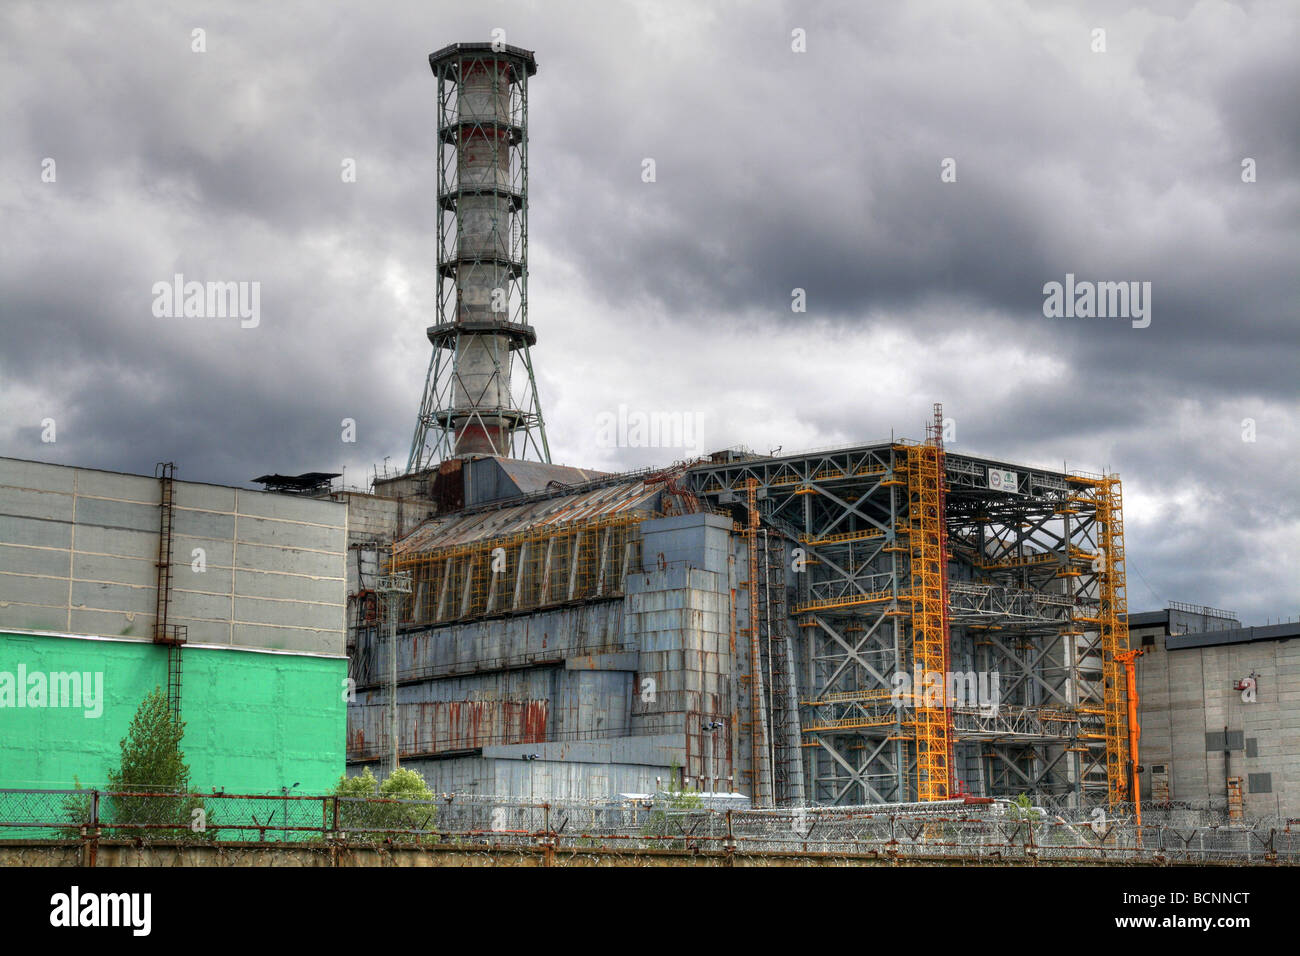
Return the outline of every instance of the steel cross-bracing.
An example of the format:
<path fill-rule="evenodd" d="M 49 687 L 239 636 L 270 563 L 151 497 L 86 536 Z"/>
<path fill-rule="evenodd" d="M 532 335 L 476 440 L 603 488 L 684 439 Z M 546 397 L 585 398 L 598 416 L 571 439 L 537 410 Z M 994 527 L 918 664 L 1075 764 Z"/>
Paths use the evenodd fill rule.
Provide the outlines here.
<path fill-rule="evenodd" d="M 530 353 L 537 334 L 528 321 L 528 78 L 537 71 L 532 53 L 512 46 L 460 42 L 430 55 L 430 65 L 437 80 L 437 269 L 436 322 L 426 330 L 433 349 L 408 462 L 409 473 L 457 455 L 483 454 L 551 461 Z"/>
<path fill-rule="evenodd" d="M 1126 735 L 1122 671 L 1114 655 L 1124 649 L 1123 532 L 1118 478 L 1080 475 L 943 451 L 942 482 L 947 581 L 944 610 L 949 638 L 943 667 L 934 667 L 933 600 L 928 620 L 916 610 L 931 582 L 913 572 L 925 549 L 912 540 L 931 493 L 919 494 L 916 463 L 926 445 L 891 441 L 780 457 L 739 453 L 691 468 L 686 481 L 707 506 L 731 510 L 743 527 L 751 492 L 771 547 L 783 550 L 791 584 L 787 607 L 797 711 L 791 721 L 802 740 L 803 797 L 812 803 L 841 805 L 926 800 L 922 782 L 941 778 L 933 760 L 917 762 L 944 729 L 925 726 L 924 703 L 946 713 L 950 747 L 950 791 L 1008 798 L 1027 792 L 1052 798 L 1054 805 L 1087 806 L 1123 798 Z M 790 786 L 775 774 L 775 803 L 790 802 Z M 760 670 L 769 702 L 779 678 Z"/>

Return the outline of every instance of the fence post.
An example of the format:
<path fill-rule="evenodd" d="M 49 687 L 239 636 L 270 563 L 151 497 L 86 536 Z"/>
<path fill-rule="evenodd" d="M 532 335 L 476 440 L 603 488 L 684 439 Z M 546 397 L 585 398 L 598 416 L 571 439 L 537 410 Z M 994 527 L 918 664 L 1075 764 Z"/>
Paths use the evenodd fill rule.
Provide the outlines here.
<path fill-rule="evenodd" d="M 332 831 L 335 836 L 337 836 L 339 832 L 339 822 L 338 817 L 339 803 L 339 799 L 338 795 L 334 795 L 332 799 L 333 808 L 332 821 Z"/>
<path fill-rule="evenodd" d="M 89 839 L 86 847 L 87 853 L 86 865 L 92 868 L 96 866 L 99 831 L 99 809 L 98 804 L 99 790 L 91 790 L 91 812 L 90 829 L 88 833 Z"/>
<path fill-rule="evenodd" d="M 726 841 L 724 846 L 726 866 L 734 866 L 734 855 L 736 846 L 734 838 L 732 815 L 732 809 L 728 807 L 725 811 Z"/>

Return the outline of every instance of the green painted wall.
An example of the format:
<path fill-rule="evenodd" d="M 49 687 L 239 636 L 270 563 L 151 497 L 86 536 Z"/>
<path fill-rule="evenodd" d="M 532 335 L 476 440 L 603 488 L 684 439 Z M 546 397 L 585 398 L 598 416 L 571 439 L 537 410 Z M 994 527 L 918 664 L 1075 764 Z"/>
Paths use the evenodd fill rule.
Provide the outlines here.
<path fill-rule="evenodd" d="M 224 788 L 227 793 L 267 793 L 298 782 L 297 794 L 323 793 L 334 785 L 345 769 L 346 705 L 342 694 L 347 665 L 343 659 L 196 648 L 184 649 L 182 717 L 186 724 L 183 748 L 196 791 Z M 140 702 L 156 686 L 166 687 L 166 651 L 149 643 L 0 633 L 0 788 L 71 788 L 75 775 L 85 787 L 103 786 L 108 771 L 119 763 L 120 745 Z M 90 718 L 84 709 L 68 707 L 16 708 L 3 701 L 4 674 L 16 675 L 20 664 L 32 672 L 102 672 L 102 715 Z"/>

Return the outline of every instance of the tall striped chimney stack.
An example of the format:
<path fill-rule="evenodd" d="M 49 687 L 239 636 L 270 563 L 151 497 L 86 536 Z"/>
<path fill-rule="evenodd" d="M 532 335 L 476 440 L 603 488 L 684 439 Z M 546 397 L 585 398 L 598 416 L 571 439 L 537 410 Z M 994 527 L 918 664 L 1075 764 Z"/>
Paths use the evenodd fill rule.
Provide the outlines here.
<path fill-rule="evenodd" d="M 438 203 L 436 323 L 426 331 L 433 350 L 407 472 L 419 471 L 449 458 L 482 455 L 551 461 L 529 351 L 537 339 L 527 315 L 527 144 L 528 80 L 537 70 L 532 52 L 501 43 L 455 43 L 428 56 L 437 83 Z"/>

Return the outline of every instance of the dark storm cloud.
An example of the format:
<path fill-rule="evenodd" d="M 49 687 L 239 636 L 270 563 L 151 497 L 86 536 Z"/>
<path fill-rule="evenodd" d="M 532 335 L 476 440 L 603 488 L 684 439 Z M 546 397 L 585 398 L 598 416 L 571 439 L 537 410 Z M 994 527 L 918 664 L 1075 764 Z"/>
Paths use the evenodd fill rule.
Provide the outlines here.
<path fill-rule="evenodd" d="M 590 279 L 612 304 L 646 295 L 671 312 L 752 310 L 788 320 L 791 289 L 806 288 L 810 310 L 856 323 L 873 308 L 907 310 L 906 324 L 941 333 L 947 320 L 932 309 L 911 309 L 939 291 L 994 308 L 991 333 L 1037 342 L 1045 349 L 1077 353 L 1079 367 L 1117 367 L 1127 374 L 1168 372 L 1165 384 L 1177 390 L 1232 389 L 1244 382 L 1276 397 L 1292 395 L 1290 362 L 1296 342 L 1297 179 L 1294 163 L 1278 137 L 1292 135 L 1295 106 L 1276 91 L 1300 86 L 1300 67 L 1288 53 L 1296 19 L 1280 7 L 1256 6 L 1248 36 L 1269 38 L 1268 49 L 1243 49 L 1219 32 L 1211 14 L 1157 17 L 1151 25 L 1108 17 L 1108 53 L 1089 52 L 1091 19 L 1065 15 L 1023 23 L 949 8 L 950 17 L 887 15 L 823 25 L 792 12 L 787 23 L 807 23 L 810 52 L 800 58 L 747 28 L 717 30 L 707 56 L 714 69 L 703 82 L 694 70 L 657 73 L 638 97 L 616 82 L 593 94 L 589 116 L 600 128 L 566 137 L 603 175 L 575 162 L 570 192 L 585 190 L 588 201 L 571 212 L 581 226 L 568 232 L 574 255 L 590 265 Z M 1069 272 L 1081 279 L 1151 281 L 1156 299 L 1154 325 L 1138 338 L 1116 324 L 1044 321 L 1042 285 Z M 1247 155 L 1269 170 L 1268 183 L 1242 184 L 1240 162 Z M 637 182 L 641 154 L 657 159 L 658 182 Z M 958 183 L 939 183 L 940 159 L 957 159 Z M 1233 353 L 1241 375 L 1223 382 L 1221 347 Z"/>
<path fill-rule="evenodd" d="M 557 460 L 627 467 L 680 456 L 668 450 L 594 448 L 590 421 L 625 398 L 707 413 L 709 443 L 819 444 L 918 432 L 930 400 L 947 400 L 964 448 L 1023 461 L 1121 470 L 1127 485 L 1134 601 L 1174 598 L 1224 605 L 1260 616 L 1295 613 L 1296 400 L 1300 122 L 1296 11 L 1286 3 L 1115 3 L 1080 10 L 1023 4 L 393 4 L 374 9 L 348 4 L 8 4 L 0 13 L 0 100 L 3 104 L 0 395 L 6 415 L 0 453 L 138 472 L 171 457 L 189 479 L 242 483 L 262 471 L 346 470 L 355 484 L 373 464 L 404 465 L 429 350 L 422 333 L 434 314 L 434 82 L 425 62 L 429 50 L 505 27 L 508 41 L 537 51 L 540 71 L 530 91 L 531 299 L 542 342 L 533 354 Z M 1081 279 L 1151 281 L 1153 323 L 1044 318 L 1042 286 L 1070 272 Z M 262 323 L 153 317 L 150 287 L 180 271 L 187 279 L 261 282 Z M 39 182 L 42 158 L 57 159 L 58 184 Z M 1093 27 L 1107 29 L 1107 53 L 1088 50 Z M 807 290 L 808 314 L 789 311 L 793 288 Z M 944 157 L 957 159 L 957 183 L 939 182 Z M 190 52 L 190 30 L 207 30 L 207 53 Z M 58 421 L 58 442 L 40 443 L 44 417 Z M 1257 161 L 1258 183 L 1241 183 L 1242 158 Z M 342 184 L 340 163 L 356 159 L 358 182 Z M 791 52 L 792 29 L 806 30 L 808 53 Z M 357 420 L 356 444 L 341 442 L 342 419 Z M 1244 418 L 1258 421 L 1258 441 L 1241 441 Z M 641 182 L 643 159 L 656 160 L 656 182 Z M 889 343 L 890 369 L 872 366 Z"/>

